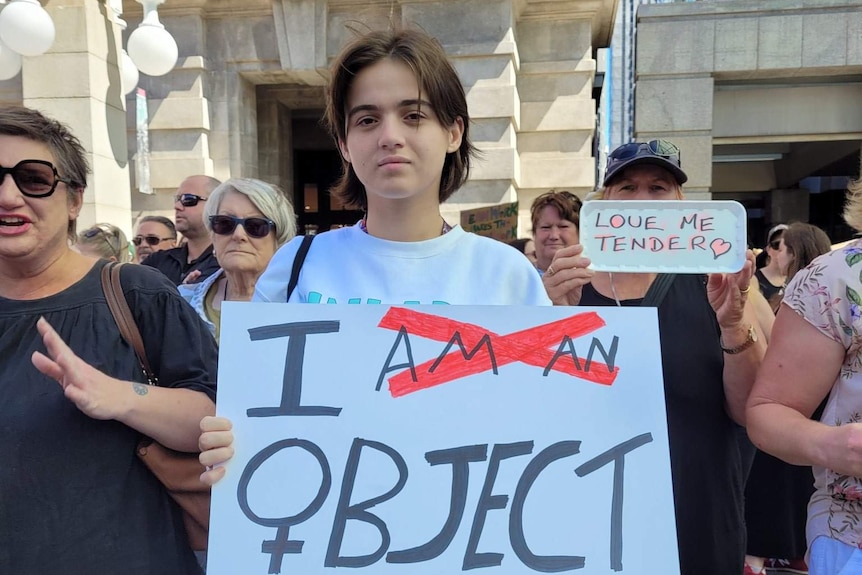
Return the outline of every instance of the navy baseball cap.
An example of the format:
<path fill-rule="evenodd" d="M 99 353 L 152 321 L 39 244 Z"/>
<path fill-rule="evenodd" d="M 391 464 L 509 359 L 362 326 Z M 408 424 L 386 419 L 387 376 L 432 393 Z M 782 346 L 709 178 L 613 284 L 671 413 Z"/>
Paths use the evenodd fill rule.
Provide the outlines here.
<path fill-rule="evenodd" d="M 633 166 L 646 164 L 655 165 L 667 170 L 672 174 L 679 185 L 684 184 L 688 179 L 686 173 L 681 169 L 680 150 L 676 145 L 666 140 L 652 140 L 647 142 L 634 142 L 622 145 L 614 150 L 608 155 L 603 186 L 607 186 L 613 179 L 621 174 L 626 169 Z"/>

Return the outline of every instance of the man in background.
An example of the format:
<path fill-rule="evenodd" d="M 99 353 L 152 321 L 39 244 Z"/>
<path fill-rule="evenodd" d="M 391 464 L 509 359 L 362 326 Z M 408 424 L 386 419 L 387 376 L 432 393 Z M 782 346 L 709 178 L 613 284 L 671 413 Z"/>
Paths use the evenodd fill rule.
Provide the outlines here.
<path fill-rule="evenodd" d="M 177 233 L 173 222 L 168 218 L 161 216 L 145 216 L 138 221 L 136 233 L 132 240 L 135 247 L 135 254 L 134 259 L 135 263 L 142 263 L 147 257 L 156 252 L 173 248 L 176 246 Z"/>
<path fill-rule="evenodd" d="M 179 247 L 156 252 L 145 259 L 144 264 L 158 269 L 177 285 L 181 284 L 188 278 L 191 283 L 203 280 L 220 268 L 213 251 L 210 237 L 203 221 L 203 207 L 210 194 L 221 182 L 214 178 L 204 175 L 195 175 L 187 178 L 180 184 L 175 197 L 175 230 L 183 235 L 185 242 Z"/>

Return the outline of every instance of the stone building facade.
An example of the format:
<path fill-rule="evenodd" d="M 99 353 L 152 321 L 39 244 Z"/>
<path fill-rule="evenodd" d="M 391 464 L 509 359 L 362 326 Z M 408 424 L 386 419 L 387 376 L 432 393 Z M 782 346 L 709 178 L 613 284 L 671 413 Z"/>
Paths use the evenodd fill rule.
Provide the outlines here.
<path fill-rule="evenodd" d="M 839 220 L 847 179 L 859 177 L 862 120 L 862 4 L 858 0 L 704 0 L 639 6 L 637 18 L 635 113 L 634 131 L 637 140 L 665 137 L 679 144 L 689 179 L 687 190 L 691 197 L 739 200 L 749 208 L 750 228 L 757 232 L 775 222 L 796 220 L 810 221 L 824 228 L 837 242 L 850 233 Z M 763 234 L 755 233 L 751 239 L 758 240 Z"/>
<path fill-rule="evenodd" d="M 122 2 L 122 18 L 129 26 L 123 34 L 106 2 L 97 0 L 47 0 L 44 4 L 57 26 L 57 42 L 47 55 L 25 59 L 23 75 L 0 84 L 0 101 L 21 101 L 40 108 L 71 124 L 92 154 L 94 173 L 87 195 L 83 221 L 114 221 L 127 229 L 140 213 L 172 213 L 172 195 L 184 176 L 202 173 L 220 178 L 256 177 L 277 183 L 294 195 L 301 225 L 326 227 L 355 221 L 355 216 L 332 204 L 324 190 L 339 170 L 336 148 L 320 125 L 328 63 L 355 31 L 392 26 L 416 26 L 437 37 L 453 61 L 467 90 L 473 140 L 483 154 L 465 187 L 443 206 L 444 217 L 456 223 L 460 210 L 519 200 L 521 235 L 529 231 L 528 207 L 537 194 L 555 188 L 584 193 L 594 187 L 593 137 L 596 119 L 594 50 L 608 44 L 617 0 L 440 0 L 436 1 L 274 0 L 168 0 L 158 8 L 161 21 L 178 42 L 180 58 L 175 69 L 163 77 L 141 76 L 140 87 L 146 91 L 149 122 L 149 182 L 155 194 L 140 194 L 133 174 L 137 151 L 135 98 L 121 95 L 117 59 L 124 40 L 142 19 L 141 5 L 131 0 Z"/>

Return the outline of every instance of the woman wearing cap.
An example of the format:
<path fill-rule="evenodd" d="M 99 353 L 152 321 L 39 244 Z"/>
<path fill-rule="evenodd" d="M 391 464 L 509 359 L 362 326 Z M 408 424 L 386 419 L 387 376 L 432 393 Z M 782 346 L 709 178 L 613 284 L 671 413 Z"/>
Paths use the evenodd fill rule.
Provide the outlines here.
<path fill-rule="evenodd" d="M 754 256 L 750 254 L 742 270 L 734 274 L 676 275 L 658 309 L 658 315 L 681 572 L 685 575 L 725 575 L 742 573 L 745 544 L 742 497 L 743 481 L 742 465 L 735 438 L 736 423 L 744 424 L 744 405 L 764 352 L 763 337 L 746 302 L 754 265 Z M 600 200 L 682 200 L 682 186 L 688 178 L 681 168 L 678 147 L 660 140 L 624 145 L 610 153 L 603 187 L 597 194 Z M 581 245 L 559 250 L 543 279 L 552 300 L 557 304 L 603 306 L 639 306 L 656 278 L 656 274 L 595 272 L 588 269 L 589 259 L 581 256 Z"/>
<path fill-rule="evenodd" d="M 544 274 L 551 262 L 555 253 L 561 248 L 579 244 L 579 215 L 582 202 L 578 197 L 567 191 L 552 191 L 539 195 L 532 204 L 531 211 L 532 230 L 536 247 L 536 260 L 535 264 L 540 273 Z"/>

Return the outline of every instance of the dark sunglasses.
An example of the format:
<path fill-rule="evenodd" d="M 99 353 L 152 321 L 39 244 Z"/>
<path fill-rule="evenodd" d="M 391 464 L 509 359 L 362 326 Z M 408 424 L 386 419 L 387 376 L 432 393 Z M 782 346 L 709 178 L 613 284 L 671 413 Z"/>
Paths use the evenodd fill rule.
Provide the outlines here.
<path fill-rule="evenodd" d="M 233 233 L 238 225 L 242 225 L 247 235 L 256 238 L 265 238 L 275 227 L 275 223 L 271 220 L 259 217 L 242 218 L 226 215 L 212 215 L 210 219 L 211 228 L 214 233 L 220 235 L 229 235 Z"/>
<path fill-rule="evenodd" d="M 11 175 L 13 180 L 23 195 L 33 198 L 42 198 L 52 195 L 58 183 L 62 182 L 72 187 L 77 187 L 73 180 L 61 178 L 53 164 L 43 160 L 23 160 L 13 167 L 9 168 L 0 166 L 0 185 L 7 174 Z"/>
<path fill-rule="evenodd" d="M 151 235 L 143 236 L 136 236 L 132 239 L 132 243 L 137 247 L 144 243 L 144 242 L 150 246 L 155 246 L 164 241 L 173 240 L 177 239 L 172 237 L 168 238 L 161 238 L 157 236 Z"/>
<path fill-rule="evenodd" d="M 199 202 L 208 200 L 206 198 L 202 197 L 192 194 L 187 193 L 185 194 L 179 194 L 175 196 L 175 202 L 179 203 L 184 207 L 192 207 L 196 206 Z"/>

